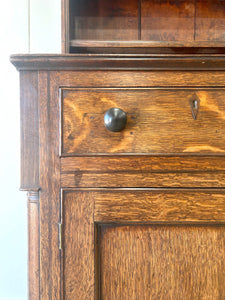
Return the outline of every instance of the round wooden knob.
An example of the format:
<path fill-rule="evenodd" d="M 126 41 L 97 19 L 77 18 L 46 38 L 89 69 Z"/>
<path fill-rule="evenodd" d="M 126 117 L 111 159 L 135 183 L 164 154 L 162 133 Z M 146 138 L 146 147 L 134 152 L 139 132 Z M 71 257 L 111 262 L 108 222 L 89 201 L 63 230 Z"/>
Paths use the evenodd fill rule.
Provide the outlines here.
<path fill-rule="evenodd" d="M 118 108 L 111 108 L 106 112 L 104 116 L 104 120 L 105 126 L 109 131 L 116 132 L 122 131 L 125 127 L 127 120 L 127 116 L 125 112 L 122 109 Z"/>

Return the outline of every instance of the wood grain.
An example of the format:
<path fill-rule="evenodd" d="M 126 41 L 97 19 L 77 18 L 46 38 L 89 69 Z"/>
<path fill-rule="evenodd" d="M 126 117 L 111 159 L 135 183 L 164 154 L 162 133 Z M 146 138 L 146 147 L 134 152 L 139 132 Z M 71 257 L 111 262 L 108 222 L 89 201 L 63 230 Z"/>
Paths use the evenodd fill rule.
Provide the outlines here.
<path fill-rule="evenodd" d="M 73 38 L 79 39 L 104 40 L 138 40 L 138 1 L 134 0 L 126 0 L 122 1 L 116 0 L 112 1 L 96 0 L 86 0 L 81 2 L 78 1 L 74 2 L 73 7 L 74 13 L 70 18 L 74 18 L 73 23 L 71 23 L 75 27 L 71 29 L 73 33 Z"/>
<path fill-rule="evenodd" d="M 213 157 L 215 156 L 148 156 L 144 155 L 142 156 L 111 156 L 81 157 L 61 157 L 61 173 L 70 173 L 78 171 L 81 172 L 100 173 L 127 172 L 142 172 L 146 173 L 163 172 L 167 173 L 174 172 L 225 172 L 225 160 L 223 156 Z"/>
<path fill-rule="evenodd" d="M 147 48 L 150 52 L 152 47 L 155 50 L 154 54 L 164 53 L 164 48 L 174 48 L 174 54 L 178 53 L 182 54 L 189 53 L 187 51 L 194 51 L 194 49 L 184 49 L 187 48 L 197 48 L 195 52 L 191 52 L 196 54 L 199 53 L 203 53 L 200 51 L 204 51 L 205 47 L 209 52 L 211 48 L 219 48 L 224 49 L 224 41 L 190 41 L 186 40 L 180 41 L 153 41 L 149 40 L 127 41 L 93 40 L 75 39 L 70 41 L 70 46 L 77 47 L 82 51 L 74 53 L 86 53 L 81 48 L 88 48 L 92 49 L 92 50 L 100 48 L 111 48 L 110 51 L 113 51 L 113 48 L 125 48 L 128 52 L 129 48 L 136 48 L 136 52 L 132 53 L 141 54 L 141 48 Z M 91 50 L 90 50 L 89 54 L 92 54 Z M 101 54 L 103 52 L 95 52 Z M 129 52 L 124 53 L 129 54 Z"/>
<path fill-rule="evenodd" d="M 209 156 L 181 156 L 177 157 L 165 156 L 129 156 L 97 156 L 93 157 L 63 157 L 61 160 L 61 187 L 138 187 L 225 187 L 225 161 L 223 156 L 219 157 Z"/>
<path fill-rule="evenodd" d="M 221 188 L 225 187 L 225 172 L 221 173 L 206 173 L 202 172 L 198 173 L 194 172 L 190 173 L 132 173 L 123 172 L 119 173 L 83 173 L 79 171 L 75 171 L 74 173 L 67 174 L 61 174 L 61 187 L 65 188 L 80 187 L 126 187 L 124 188 L 133 187 L 152 187 L 156 188 L 167 187 L 172 187 L 176 188 L 185 187 L 190 187 L 194 188 L 199 187 L 203 188 L 204 187 Z"/>
<path fill-rule="evenodd" d="M 20 73 L 20 81 L 21 93 L 20 97 L 21 99 L 20 103 L 21 133 L 21 172 L 20 179 L 21 181 L 20 186 L 22 190 L 34 189 L 39 188 L 39 129 L 38 125 L 39 115 L 38 92 L 38 73 L 34 71 L 35 72 L 27 72 L 25 71 Z"/>
<path fill-rule="evenodd" d="M 107 48 L 118 47 L 117 52 L 128 42 L 130 42 L 130 47 L 136 47 L 136 53 L 140 53 L 142 47 L 155 47 L 155 53 L 161 53 L 158 48 L 167 47 L 166 42 L 171 48 L 180 47 L 178 52 L 182 53 L 185 47 L 190 47 L 195 48 L 195 52 L 199 46 L 198 52 L 201 52 L 208 42 L 207 47 L 223 47 L 224 36 L 223 29 L 225 20 L 224 5 L 223 1 L 218 0 L 214 1 L 213 0 L 169 1 L 156 0 L 152 1 L 144 0 L 120 1 L 86 0 L 81 2 L 77 1 L 62 0 L 62 42 L 63 52 L 87 52 L 91 53 L 97 51 L 101 53 L 107 52 Z M 92 44 L 97 41 L 104 42 L 106 46 L 98 49 L 99 46 Z M 127 46 L 126 53 L 129 53 L 129 46 Z M 214 41 L 214 45 L 209 43 Z M 115 40 L 116 44 L 112 44 Z"/>
<path fill-rule="evenodd" d="M 110 226 L 102 225 L 101 230 L 100 254 L 101 260 L 101 294 L 102 298 L 107 300 L 126 299 L 170 299 L 177 300 L 202 299 L 209 300 L 225 298 L 225 289 L 224 285 L 225 275 L 225 242 L 225 234 L 224 227 L 180 226 Z"/>
<path fill-rule="evenodd" d="M 207 54 L 200 54 L 196 55 L 190 54 L 166 54 L 162 56 L 161 54 L 96 54 L 52 55 L 11 55 L 11 62 L 16 66 L 18 70 L 38 70 L 36 69 L 45 70 L 68 70 L 72 71 L 79 70 L 102 70 L 106 71 L 111 69 L 120 71 L 129 70 L 136 70 L 140 71 L 153 70 L 181 70 L 186 71 L 190 70 L 194 71 L 199 70 L 221 70 L 219 71 L 225 70 L 225 58 L 224 54 L 217 54 L 213 55 Z"/>
<path fill-rule="evenodd" d="M 35 232 L 30 228 L 29 238 L 30 242 L 30 297 L 48 300 L 53 299 L 91 299 L 96 298 L 113 299 L 115 293 L 110 289 L 112 269 L 119 274 L 130 271 L 124 281 L 113 283 L 124 299 L 135 299 L 134 294 L 142 289 L 147 300 L 151 289 L 154 299 L 166 298 L 166 291 L 172 294 L 171 299 L 224 299 L 224 229 L 225 219 L 224 208 L 225 198 L 224 190 L 214 187 L 224 187 L 224 102 L 225 62 L 224 55 L 186 55 L 46 55 L 14 56 L 12 60 L 18 69 L 22 70 L 21 83 L 23 104 L 21 116 L 25 134 L 22 147 L 24 160 L 27 164 L 22 163 L 24 188 L 37 191 L 40 186 L 40 230 L 38 242 L 38 205 L 32 201 L 29 205 L 29 223 Z M 112 153 L 106 156 L 92 153 L 87 158 L 88 151 L 104 145 L 106 153 L 116 146 L 109 139 L 108 146 L 91 140 L 90 147 L 81 140 L 78 157 L 65 157 L 60 160 L 59 95 L 61 86 L 66 98 L 78 105 L 83 119 L 75 124 L 71 116 L 73 126 L 81 136 L 88 117 L 85 113 L 88 106 L 103 115 L 107 103 L 123 104 L 124 109 L 128 109 L 129 121 L 136 122 L 132 115 L 139 117 L 138 113 L 144 111 L 144 125 L 153 120 L 155 125 L 153 140 L 147 135 L 136 141 L 134 131 L 129 130 L 129 137 L 126 149 L 137 149 L 134 156 L 120 155 Z M 194 155 L 184 151 L 175 157 L 167 151 L 189 146 L 186 141 L 191 138 L 196 148 L 196 141 L 222 150 L 212 148 L 208 156 L 194 147 Z M 200 110 L 196 122 L 192 117 L 188 99 L 190 91 L 195 91 L 200 99 Z M 58 222 L 63 221 L 63 251 L 59 251 Z M 153 144 L 157 151 L 152 156 L 140 155 L 139 151 L 146 144 L 147 152 Z M 154 262 L 150 290 L 147 279 L 149 275 L 144 267 L 149 265 L 149 261 Z M 71 188 L 71 192 L 65 192 L 61 208 L 60 189 L 62 183 Z M 125 225 L 126 233 L 122 234 L 121 227 L 107 227 L 104 223 L 116 223 Z M 162 140 L 157 138 L 162 134 L 167 116 L 170 121 Z M 145 90 L 139 92 L 139 87 L 145 87 L 148 92 L 152 88 L 152 98 L 147 98 Z M 85 88 L 86 97 L 77 97 L 79 87 Z M 96 86 L 101 90 L 112 87 L 111 92 L 96 92 Z M 95 134 L 101 133 L 102 127 L 94 124 Z M 162 157 L 158 155 L 157 147 L 164 150 Z M 103 95 L 107 101 L 98 101 L 98 95 Z M 167 187 L 163 189 L 151 189 L 150 186 Z M 98 286 L 103 280 L 99 291 L 103 294 L 98 296 Z M 73 151 L 63 154 L 71 156 L 74 152 Z M 74 249 L 80 255 L 74 257 Z M 72 115 L 69 105 L 67 114 Z M 159 87 L 168 87 L 163 92 Z M 137 89 L 139 98 L 134 98 Z M 184 190 L 184 184 L 191 188 Z M 88 280 L 82 280 L 82 271 L 84 276 Z M 88 184 L 94 188 L 88 190 Z M 82 293 L 89 293 L 86 298 Z M 117 254 L 121 250 L 121 258 Z M 160 223 L 160 226 L 150 225 Z M 135 226 L 128 226 L 131 222 Z M 126 293 L 127 286 L 130 292 Z"/>
<path fill-rule="evenodd" d="M 94 205 L 92 193 L 74 192 L 64 192 L 63 199 L 63 269 L 64 291 L 64 299 L 88 299 L 92 300 L 95 299 L 95 279 L 94 264 L 95 260 L 94 253 L 95 240 L 94 235 L 94 221 L 93 219 Z"/>
<path fill-rule="evenodd" d="M 155 1 L 141 0 L 141 40 L 168 41 L 194 41 L 194 36 L 195 2 L 194 0 L 188 1 L 163 1 L 153 0 Z"/>
<path fill-rule="evenodd" d="M 40 295 L 40 247 L 39 224 L 39 191 L 29 191 L 28 194 L 28 229 L 29 227 L 28 236 L 28 245 L 29 243 L 28 258 L 29 263 L 28 266 L 28 277 L 29 297 L 30 300 L 35 300 L 39 299 Z"/>
<path fill-rule="evenodd" d="M 41 298 L 46 300 L 59 299 L 61 291 L 61 261 L 59 247 L 58 224 L 60 220 L 60 162 L 58 154 L 59 144 L 59 108 L 56 102 L 59 97 L 58 81 L 57 74 L 49 72 L 43 72 L 39 71 L 39 91 L 40 113 L 39 125 L 40 139 L 40 158 L 39 162 L 40 178 L 40 185 L 41 189 L 40 196 L 40 290 Z"/>
<path fill-rule="evenodd" d="M 87 71 L 83 72 L 79 71 L 75 72 L 61 71 L 56 74 L 59 76 L 60 86 L 69 88 L 74 87 L 85 87 L 83 88 L 92 87 L 126 87 L 124 88 L 131 87 L 178 87 L 182 88 L 187 87 L 218 87 L 223 87 L 225 80 L 225 72 L 213 71 L 202 72 L 198 71 L 163 71 L 165 72 L 157 71 L 152 72 L 148 71 L 126 71 L 124 70 L 119 72 L 119 77 L 117 72 L 113 71 L 103 71 L 99 72 L 91 71 Z"/>
<path fill-rule="evenodd" d="M 95 214 L 94 218 L 95 222 L 115 222 L 119 223 L 134 222 L 164 222 L 176 224 L 177 223 L 225 223 L 225 212 L 224 208 L 225 202 L 225 195 L 224 190 L 213 190 L 167 189 L 163 190 L 157 189 L 151 189 L 117 190 L 108 190 L 95 192 Z"/>
<path fill-rule="evenodd" d="M 225 152 L 225 144 L 223 130 L 224 126 L 225 114 L 224 90 L 220 89 L 195 90 L 187 89 L 180 90 L 174 89 L 162 90 L 164 89 L 131 89 L 74 89 L 62 90 L 62 154 L 69 154 L 74 155 L 78 154 L 113 153 L 139 154 L 141 153 L 156 154 L 165 153 L 169 154 L 190 153 L 211 153 L 220 154 Z M 105 112 L 112 107 L 118 107 L 122 109 L 127 113 L 128 121 L 125 129 L 118 133 L 112 133 L 105 128 L 103 120 Z M 200 106 L 197 120 L 193 119 L 189 101 L 196 98 L 200 99 Z"/>
<path fill-rule="evenodd" d="M 154 54 L 168 55 L 171 54 L 185 54 L 194 55 L 199 54 L 206 55 L 224 54 L 225 50 L 224 43 L 219 41 L 206 41 L 197 41 L 182 42 L 174 41 L 139 41 L 103 41 L 81 40 L 70 40 L 70 53 L 91 54 L 140 54 L 147 54 L 145 55 Z"/>
<path fill-rule="evenodd" d="M 70 21 L 69 2 L 69 0 L 61 0 L 61 45 L 62 53 L 69 53 L 69 44 L 70 36 L 69 38 L 70 30 L 69 21 Z"/>
<path fill-rule="evenodd" d="M 195 37 L 197 41 L 225 41 L 225 35 L 224 31 L 225 23 L 225 1 L 215 0 L 197 0 L 196 3 L 196 37 Z"/>

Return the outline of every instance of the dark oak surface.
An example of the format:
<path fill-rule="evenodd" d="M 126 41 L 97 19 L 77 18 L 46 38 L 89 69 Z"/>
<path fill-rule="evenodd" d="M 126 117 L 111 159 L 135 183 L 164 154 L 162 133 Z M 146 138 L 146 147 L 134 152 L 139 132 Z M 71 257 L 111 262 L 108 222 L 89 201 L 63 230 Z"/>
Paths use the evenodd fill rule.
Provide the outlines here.
<path fill-rule="evenodd" d="M 194 41 L 195 21 L 195 0 L 185 1 L 175 1 L 141 0 L 141 40 L 160 41 Z"/>
<path fill-rule="evenodd" d="M 119 0 L 62 0 L 62 48 L 64 53 L 75 52 L 62 55 L 13 55 L 10 60 L 21 73 L 21 189 L 28 190 L 29 256 L 29 300 L 77 300 L 122 299 L 126 300 L 157 299 L 189 300 L 202 299 L 208 300 L 225 299 L 225 230 L 225 142 L 224 138 L 225 102 L 225 37 L 224 32 L 225 2 L 218 0 L 175 1 Z M 128 113 L 128 123 L 124 131 L 115 134 L 107 131 L 103 122 L 104 112 L 116 105 Z M 199 107 L 197 118 L 191 109 L 196 99 Z"/>
<path fill-rule="evenodd" d="M 163 155 L 137 155 L 96 155 L 88 156 L 81 151 L 77 157 L 72 157 L 70 152 L 66 157 L 60 157 L 60 132 L 61 122 L 60 107 L 62 91 L 69 93 L 80 88 L 93 91 L 92 96 L 87 93 L 87 102 L 72 98 L 83 110 L 90 109 L 93 97 L 97 95 L 94 89 L 117 91 L 119 99 L 127 98 L 125 109 L 132 107 L 132 102 L 138 105 L 138 101 L 133 98 L 132 93 L 123 98 L 122 91 L 143 89 L 144 95 L 146 90 L 164 91 L 166 96 L 172 91 L 173 99 L 177 99 L 175 109 L 181 113 L 175 117 L 167 97 L 158 96 L 151 98 L 149 114 L 156 117 L 156 111 L 160 112 L 158 121 L 165 117 L 166 112 L 170 111 L 171 123 L 178 121 L 177 131 L 181 130 L 185 133 L 184 121 L 181 115 L 185 111 L 190 119 L 190 131 L 207 116 L 207 121 L 203 139 L 214 146 L 224 147 L 223 138 L 223 100 L 225 76 L 223 65 L 213 66 L 213 58 L 223 60 L 223 56 L 208 56 L 208 67 L 200 67 L 200 61 L 204 61 L 207 56 L 189 56 L 190 61 L 198 61 L 199 70 L 187 71 L 178 71 L 180 60 L 186 61 L 187 56 L 146 56 L 147 60 L 157 58 L 157 71 L 149 64 L 146 71 L 141 56 L 112 56 L 118 65 L 111 65 L 112 69 L 94 71 L 102 64 L 106 67 L 103 56 L 74 55 L 57 56 L 53 55 L 14 56 L 13 61 L 18 68 L 31 71 L 22 71 L 21 76 L 22 128 L 23 170 L 22 187 L 31 191 L 39 191 L 39 200 L 29 203 L 30 241 L 30 298 L 35 300 L 42 299 L 117 299 L 119 294 L 123 299 L 136 299 L 135 294 L 147 299 L 165 297 L 165 291 L 169 289 L 172 299 L 193 299 L 202 297 L 211 300 L 224 298 L 224 226 L 225 220 L 224 203 L 225 199 L 224 188 L 225 161 L 223 152 L 197 153 L 181 153 L 172 157 L 165 148 Z M 193 119 L 189 101 L 185 102 L 179 95 L 187 95 L 189 91 L 197 91 L 200 100 L 200 110 L 196 121 Z M 59 249 L 59 236 L 58 225 L 62 221 L 62 250 Z M 193 140 L 199 139 L 202 128 L 198 126 Z M 133 147 L 138 147 L 150 140 L 146 133 L 146 138 Z M 165 71 L 170 64 L 164 65 L 168 61 L 174 60 L 172 69 Z M 179 139 L 173 146 L 168 142 L 168 149 L 182 144 Z M 151 266 L 152 273 L 144 272 L 143 266 Z M 154 139 L 156 146 L 164 141 Z M 160 134 L 161 121 L 155 135 Z M 147 107 L 142 103 L 139 96 L 140 106 Z M 95 109 L 100 109 L 97 100 Z M 128 70 L 132 66 L 138 70 Z M 213 71 L 219 66 L 221 71 Z M 184 139 L 190 134 L 187 130 Z M 142 66 L 137 66 L 140 59 Z M 219 128 L 220 132 L 212 134 Z M 138 110 L 133 107 L 134 114 Z"/>
<path fill-rule="evenodd" d="M 64 235 L 63 244 L 63 280 L 64 284 L 63 291 L 64 299 L 95 299 L 95 280 L 94 251 L 95 253 L 94 226 L 93 214 L 94 210 L 94 204 L 91 193 L 86 194 L 81 192 L 75 194 L 71 193 L 64 193 L 62 208 L 63 230 Z"/>
<path fill-rule="evenodd" d="M 66 157 L 61 159 L 61 185 L 63 188 L 70 187 L 145 187 L 196 187 L 217 187 L 221 188 L 225 187 L 225 160 L 223 156 L 219 157 L 207 156 L 184 156 L 175 157 L 167 156 L 146 156 L 105 156 L 83 157 Z"/>
<path fill-rule="evenodd" d="M 225 187 L 225 172 L 215 172 L 211 173 L 197 172 L 190 172 L 160 173 L 155 173 L 141 172 L 136 172 L 128 173 L 130 172 L 100 173 L 85 173 L 79 171 L 75 171 L 62 174 L 61 175 L 61 186 L 65 188 L 68 187 L 136 187 L 174 187 L 178 188 L 183 187 L 190 187 L 194 188 L 199 187 L 213 187 L 221 188 Z"/>
<path fill-rule="evenodd" d="M 61 185 L 63 188 L 70 187 L 145 187 L 196 187 L 217 187 L 221 188 L 225 187 L 225 160 L 223 156 L 218 157 L 210 156 L 180 156 L 176 157 L 166 156 L 149 156 L 143 155 L 141 156 L 105 156 L 83 157 L 65 157 L 61 159 Z"/>
<path fill-rule="evenodd" d="M 64 294 L 65 299 L 115 299 L 158 299 L 162 297 L 166 299 L 196 299 L 200 298 L 209 299 L 222 299 L 225 294 L 223 282 L 225 278 L 224 265 L 224 223 L 225 219 L 224 208 L 224 190 L 203 190 L 193 191 L 187 190 L 173 191 L 154 189 L 125 190 L 77 189 L 63 191 L 62 210 L 64 231 L 63 250 Z M 101 207 L 101 203 L 108 203 L 108 207 Z M 93 224 L 97 221 L 97 227 Z"/>
<path fill-rule="evenodd" d="M 183 0 L 175 1 L 168 0 L 164 1 L 152 0 L 125 0 L 121 1 L 97 0 L 86 0 L 82 1 L 62 0 L 62 51 L 67 53 L 105 50 L 93 48 L 93 41 L 103 41 L 110 47 L 115 40 L 117 45 L 129 42 L 136 44 L 138 52 L 143 45 L 143 41 L 154 42 L 165 46 L 164 42 L 169 43 L 182 43 L 183 47 L 187 47 L 187 42 L 191 43 L 193 47 L 198 47 L 199 43 L 214 42 L 214 47 L 223 42 L 222 48 L 224 45 L 225 37 L 223 32 L 225 19 L 224 1 L 218 0 L 192 0 L 187 1 Z M 180 53 L 184 50 L 180 49 L 177 51 Z M 125 50 L 129 53 L 129 47 Z"/>
<path fill-rule="evenodd" d="M 101 226 L 100 251 L 102 281 L 101 290 L 102 299 L 112 300 L 121 299 L 171 299 L 175 300 L 184 299 L 205 299 L 209 300 L 218 299 L 223 299 L 225 296 L 225 291 L 223 283 L 225 278 L 224 253 L 225 249 L 224 238 L 224 227 L 166 226 L 105 226 Z"/>
<path fill-rule="evenodd" d="M 223 41 L 217 40 L 219 41 L 197 41 L 195 42 L 186 40 L 180 41 L 151 41 L 147 40 L 133 41 L 124 41 L 106 40 L 108 41 L 95 40 L 75 39 L 70 41 L 70 45 L 75 47 L 106 48 L 106 47 L 110 48 L 110 52 L 114 50 L 111 48 L 126 48 L 126 51 L 128 51 L 128 48 L 137 48 L 137 55 L 141 48 L 153 48 L 155 52 L 157 48 L 160 48 L 160 53 L 158 54 L 162 54 L 163 48 L 178 48 L 176 54 L 185 54 L 185 51 L 188 51 L 188 48 L 193 48 L 199 49 L 209 48 L 208 51 L 212 48 L 220 48 L 224 49 L 225 45 Z"/>
<path fill-rule="evenodd" d="M 220 0 L 196 0 L 196 28 L 195 39 L 198 41 L 225 41 L 224 27 L 225 25 L 225 2 Z"/>
<path fill-rule="evenodd" d="M 74 12 L 71 16 L 72 19 L 71 24 L 71 32 L 70 34 L 71 38 L 82 39 L 105 40 L 138 40 L 138 1 L 134 0 L 122 0 L 124 1 L 116 0 L 112 1 L 98 0 L 84 0 L 82 1 L 75 1 L 71 2 L 72 9 Z"/>
<path fill-rule="evenodd" d="M 39 105 L 40 109 L 39 120 L 39 137 L 40 147 L 39 166 L 40 198 L 40 250 L 40 297 L 45 300 L 56 299 L 60 299 L 61 285 L 61 267 L 60 263 L 61 259 L 59 248 L 59 243 L 58 224 L 60 220 L 60 160 L 58 155 L 59 143 L 59 124 L 57 116 L 59 116 L 59 108 L 56 102 L 59 96 L 58 83 L 58 79 L 56 75 L 49 72 L 39 72 Z"/>
<path fill-rule="evenodd" d="M 128 89 L 70 89 L 61 91 L 62 101 L 61 107 L 62 113 L 62 155 L 66 154 L 77 155 L 75 154 L 118 153 L 134 154 L 146 153 L 150 154 L 165 153 L 169 154 L 186 153 L 225 153 L 225 143 L 223 131 L 225 114 L 224 115 L 225 104 L 224 100 L 225 90 L 221 89 L 193 90 L 184 88 L 180 90 L 172 89 L 168 90 L 160 89 Z M 112 132 L 106 129 L 103 121 L 105 112 L 114 107 L 119 108 L 126 112 L 127 116 L 127 123 L 125 129 L 120 132 Z M 199 112 L 196 120 L 193 118 L 190 104 L 195 100 L 199 102 Z"/>
<path fill-rule="evenodd" d="M 125 88 L 132 87 L 136 88 L 137 87 L 177 87 L 181 88 L 186 87 L 194 87 L 198 88 L 209 87 L 224 87 L 225 77 L 225 72 L 219 71 L 212 71 L 212 70 L 204 72 L 200 71 L 163 71 L 152 71 L 152 72 L 145 70 L 136 71 L 120 70 L 119 77 L 117 72 L 108 70 L 97 72 L 93 70 L 86 70 L 85 72 L 79 71 L 75 72 L 61 71 L 63 70 L 54 72 L 59 78 L 59 83 L 60 87 L 69 88 L 90 87 L 97 88 L 104 88 L 108 87 L 112 88 L 125 87 Z"/>
<path fill-rule="evenodd" d="M 155 54 L 102 54 L 71 54 L 67 55 L 11 55 L 11 62 L 15 65 L 18 70 L 68 70 L 72 71 L 77 70 L 152 70 L 185 70 L 183 71 L 192 70 L 225 70 L 225 54 L 219 54 L 211 55 L 203 54 L 194 55 L 182 54 L 173 55 L 169 54 L 165 55 Z"/>
<path fill-rule="evenodd" d="M 199 156 L 193 155 L 185 156 L 165 156 L 136 155 L 132 156 L 102 156 L 90 157 L 86 156 L 80 157 L 61 157 L 61 174 L 75 172 L 77 171 L 83 173 L 105 173 L 123 172 L 136 173 L 134 172 L 154 173 L 187 172 L 203 172 L 207 173 L 216 172 L 225 172 L 225 160 L 223 156 L 219 157 L 211 156 Z"/>
<path fill-rule="evenodd" d="M 21 182 L 20 187 L 22 190 L 37 189 L 39 188 L 39 130 L 38 126 L 39 118 L 38 88 L 38 76 L 37 72 L 25 72 L 21 72 L 20 78 L 21 96 L 22 100 L 20 104 L 21 126 Z"/>
<path fill-rule="evenodd" d="M 112 190 L 97 192 L 96 191 L 94 196 L 95 206 L 94 220 L 97 222 L 112 222 L 116 223 L 137 222 L 156 222 L 161 223 L 165 222 L 174 224 L 175 223 L 225 223 L 225 212 L 224 208 L 225 202 L 225 195 L 224 190 L 210 190 L 172 189 L 148 189 L 136 189 L 129 191 L 129 189 L 124 191 L 122 190 Z"/>

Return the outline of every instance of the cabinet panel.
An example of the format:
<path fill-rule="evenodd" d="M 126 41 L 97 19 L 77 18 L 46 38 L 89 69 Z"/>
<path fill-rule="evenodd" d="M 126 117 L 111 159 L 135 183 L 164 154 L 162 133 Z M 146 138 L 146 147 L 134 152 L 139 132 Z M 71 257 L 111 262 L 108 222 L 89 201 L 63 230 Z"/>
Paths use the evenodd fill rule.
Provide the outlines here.
<path fill-rule="evenodd" d="M 194 33 L 195 29 L 194 25 L 195 15 L 195 0 L 187 1 L 174 1 L 142 0 L 141 15 L 141 39 L 151 41 L 194 41 Z"/>
<path fill-rule="evenodd" d="M 75 1 L 71 2 L 71 19 L 70 23 L 71 29 L 71 39 L 74 38 L 82 40 L 138 40 L 138 1 L 134 0 L 126 0 L 120 1 L 116 0 L 112 1 L 98 0 L 86 0 L 84 1 Z"/>
<path fill-rule="evenodd" d="M 212 191 L 201 191 L 137 190 L 116 190 L 86 189 L 74 190 L 63 191 L 62 204 L 63 243 L 62 257 L 64 294 L 65 300 L 80 299 L 157 299 L 161 298 L 166 299 L 222 299 L 225 295 L 224 281 L 225 277 L 225 229 L 224 225 L 225 217 L 225 198 L 222 190 Z M 106 210 L 104 206 L 100 217 L 99 203 L 104 201 L 109 204 Z M 117 218 L 112 218 L 113 212 L 117 209 Z"/>
<path fill-rule="evenodd" d="M 65 300 L 83 299 L 87 299 L 93 300 L 95 292 L 95 275 L 94 264 L 95 266 L 94 257 L 95 246 L 94 235 L 94 223 L 93 216 L 94 208 L 93 195 L 91 192 L 87 193 L 81 192 L 75 192 L 73 193 L 65 193 L 65 197 L 63 197 L 62 217 L 63 223 L 63 292 Z"/>
<path fill-rule="evenodd" d="M 197 0 L 196 3 L 196 41 L 225 41 L 224 25 L 225 27 L 225 0 Z"/>
<path fill-rule="evenodd" d="M 103 300 L 130 299 L 170 299 L 177 300 L 181 299 L 185 300 L 190 299 L 223 299 L 225 296 L 225 289 L 224 285 L 225 275 L 225 258 L 224 254 L 225 248 L 225 234 L 224 227 L 168 226 L 119 226 L 106 225 L 101 226 L 100 245 L 101 295 Z"/>

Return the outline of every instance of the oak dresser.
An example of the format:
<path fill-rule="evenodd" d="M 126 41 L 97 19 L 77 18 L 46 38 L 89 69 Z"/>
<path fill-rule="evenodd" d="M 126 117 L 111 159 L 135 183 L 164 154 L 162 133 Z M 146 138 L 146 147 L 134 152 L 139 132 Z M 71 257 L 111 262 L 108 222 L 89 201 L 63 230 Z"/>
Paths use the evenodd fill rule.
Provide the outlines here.
<path fill-rule="evenodd" d="M 225 1 L 211 1 L 195 0 L 189 1 L 107 0 L 63 0 L 62 5 L 62 55 L 13 55 L 10 60 L 20 72 L 21 90 L 21 189 L 28 191 L 29 249 L 29 299 L 55 300 L 59 299 L 72 300 L 105 299 L 110 300 L 168 300 L 206 300 L 225 299 L 225 108 Z"/>

